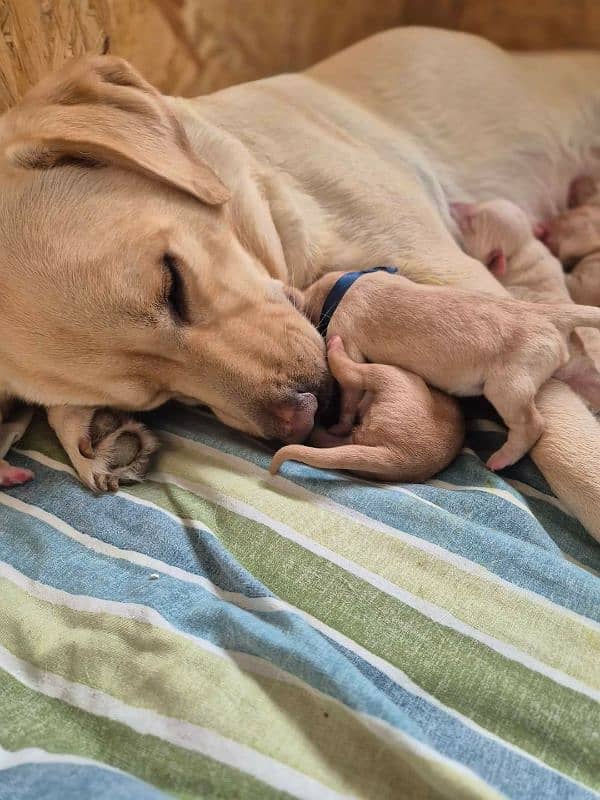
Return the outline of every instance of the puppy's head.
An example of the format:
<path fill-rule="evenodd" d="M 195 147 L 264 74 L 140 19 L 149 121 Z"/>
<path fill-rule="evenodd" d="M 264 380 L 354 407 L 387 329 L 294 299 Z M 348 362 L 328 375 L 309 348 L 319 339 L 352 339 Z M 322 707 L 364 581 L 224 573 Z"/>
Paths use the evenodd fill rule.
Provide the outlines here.
<path fill-rule="evenodd" d="M 499 199 L 476 204 L 454 203 L 451 207 L 452 214 L 459 228 L 464 249 L 471 256 L 483 262 L 496 276 L 501 277 L 506 268 L 506 262 L 515 256 L 533 237 L 532 227 L 525 213 L 516 205 L 508 200 Z"/>
<path fill-rule="evenodd" d="M 600 190 L 598 182 L 587 176 L 583 176 L 574 180 L 570 186 L 568 199 L 569 209 L 545 224 L 544 241 L 552 252 L 568 267 L 585 257 L 600 250 Z"/>
<path fill-rule="evenodd" d="M 126 409 L 148 409 L 181 394 L 210 406 L 227 423 L 257 435 L 298 439 L 310 430 L 318 393 L 327 376 L 322 339 L 290 300 L 268 255 L 262 227 L 236 215 L 236 199 L 215 173 L 193 150 L 171 106 L 124 61 L 108 57 L 93 57 L 77 61 L 42 83 L 0 121 L 0 171 L 3 187 L 0 203 L 0 292 L 4 302 L 0 319 L 0 391 L 43 404 L 110 405 Z"/>

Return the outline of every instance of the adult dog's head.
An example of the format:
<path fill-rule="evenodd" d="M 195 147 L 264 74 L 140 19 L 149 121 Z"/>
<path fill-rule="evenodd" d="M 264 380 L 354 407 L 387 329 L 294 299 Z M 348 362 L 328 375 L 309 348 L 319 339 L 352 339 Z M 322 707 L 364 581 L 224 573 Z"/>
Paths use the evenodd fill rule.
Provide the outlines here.
<path fill-rule="evenodd" d="M 0 120 L 0 297 L 0 391 L 42 404 L 108 405 L 131 410 L 149 409 L 179 394 L 209 405 L 225 422 L 256 435 L 300 439 L 309 431 L 326 370 L 321 338 L 290 301 L 282 283 L 274 277 L 231 210 L 230 191 L 210 167 L 192 150 L 183 128 L 165 100 L 125 62 L 108 56 L 78 60 L 41 83 Z"/>

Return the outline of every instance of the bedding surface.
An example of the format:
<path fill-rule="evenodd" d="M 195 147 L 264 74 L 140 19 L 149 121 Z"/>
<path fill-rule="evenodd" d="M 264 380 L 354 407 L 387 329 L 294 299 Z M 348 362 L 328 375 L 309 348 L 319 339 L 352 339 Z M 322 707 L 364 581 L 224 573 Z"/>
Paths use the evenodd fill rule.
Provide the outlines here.
<path fill-rule="evenodd" d="M 36 481 L 0 494 L 0 800 L 53 799 L 160 800 L 167 798 L 437 798 L 592 798 L 600 788 L 600 548 L 560 505 L 528 459 L 497 477 L 481 463 L 504 434 L 483 405 L 471 404 L 468 446 L 450 468 L 426 485 L 376 485 L 290 463 L 276 479 L 267 474 L 271 449 L 225 428 L 201 410 L 171 407 L 150 416 L 149 424 L 159 431 L 165 445 L 148 481 L 110 496 L 94 497 L 78 483 L 52 433 L 37 419 L 10 461 L 36 471 Z"/>

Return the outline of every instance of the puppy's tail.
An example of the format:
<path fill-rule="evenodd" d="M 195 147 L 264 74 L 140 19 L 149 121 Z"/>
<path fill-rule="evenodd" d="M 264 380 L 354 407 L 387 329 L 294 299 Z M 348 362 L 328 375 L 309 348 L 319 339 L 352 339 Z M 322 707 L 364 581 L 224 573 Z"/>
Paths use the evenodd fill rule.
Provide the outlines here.
<path fill-rule="evenodd" d="M 273 457 L 270 467 L 271 474 L 276 474 L 283 463 L 288 460 L 297 461 L 315 467 L 330 469 L 339 469 L 385 477 L 385 473 L 390 470 L 392 463 L 388 453 L 384 448 L 372 446 L 350 444 L 327 448 L 317 448 L 304 445 L 289 445 L 282 448 Z"/>

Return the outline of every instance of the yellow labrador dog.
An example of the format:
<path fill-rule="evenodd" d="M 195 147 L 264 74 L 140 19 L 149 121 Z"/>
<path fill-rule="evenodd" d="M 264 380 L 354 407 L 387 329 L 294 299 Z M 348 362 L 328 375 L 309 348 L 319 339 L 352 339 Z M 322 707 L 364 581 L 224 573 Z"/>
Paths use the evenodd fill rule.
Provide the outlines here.
<path fill-rule="evenodd" d="M 152 408 L 172 397 L 184 396 L 209 405 L 224 422 L 257 435 L 297 441 L 310 429 L 318 400 L 328 391 L 324 347 L 314 328 L 295 308 L 285 285 L 306 286 L 324 272 L 395 263 L 407 276 L 442 280 L 500 295 L 505 291 L 481 263 L 467 256 L 457 245 L 448 202 L 502 196 L 519 203 L 534 223 L 564 210 L 568 185 L 578 175 L 600 176 L 600 56 L 589 54 L 510 55 L 475 36 L 411 27 L 377 35 L 299 74 L 274 77 L 193 100 L 162 97 L 124 61 L 110 57 L 85 57 L 46 79 L 1 120 L 0 279 L 0 387 L 4 395 L 20 397 L 50 407 L 50 420 L 79 472 L 90 485 L 109 486 L 139 469 L 116 453 L 94 460 L 104 438 L 95 428 L 95 405 L 130 410 Z M 596 537 L 600 537 L 600 428 L 585 406 L 562 382 L 549 381 L 536 398 L 546 429 L 532 453 L 554 490 Z M 107 434 L 118 444 L 121 419 L 116 417 Z M 137 429 L 143 462 L 148 448 L 143 429 Z"/>

